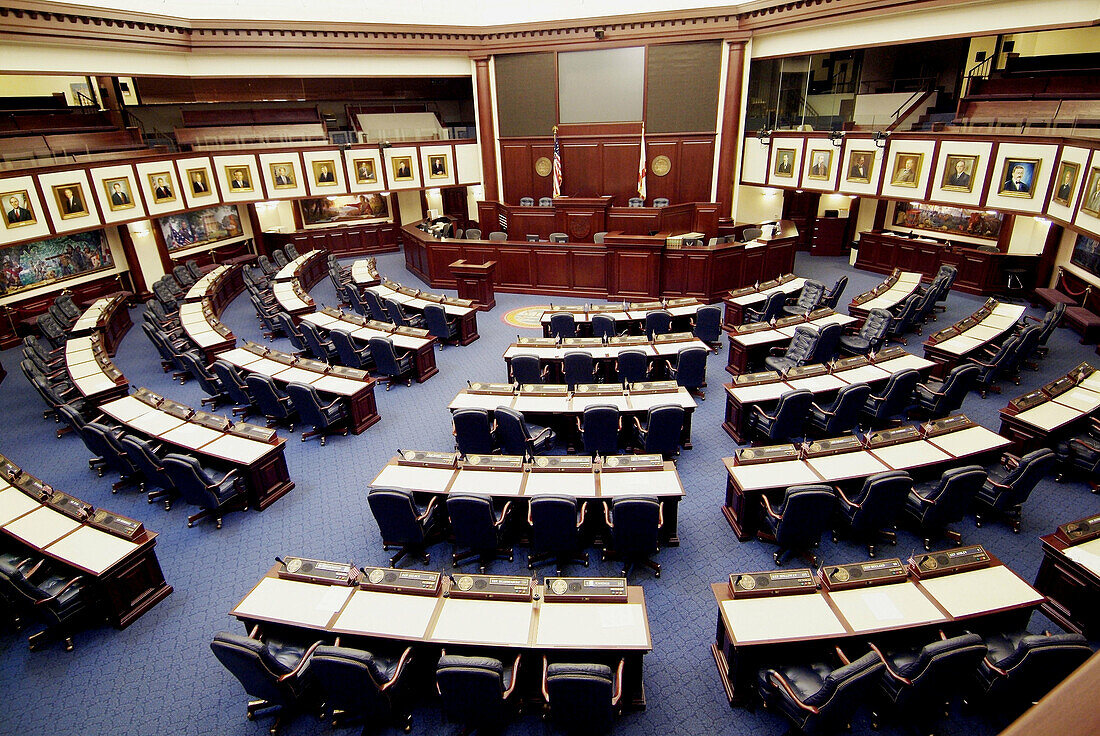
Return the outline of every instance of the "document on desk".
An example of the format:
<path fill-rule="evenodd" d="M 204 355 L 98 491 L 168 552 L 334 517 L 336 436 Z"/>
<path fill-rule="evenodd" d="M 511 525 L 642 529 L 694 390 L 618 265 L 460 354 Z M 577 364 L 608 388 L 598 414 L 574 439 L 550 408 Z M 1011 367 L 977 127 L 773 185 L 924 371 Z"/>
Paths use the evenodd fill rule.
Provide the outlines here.
<path fill-rule="evenodd" d="M 649 649 L 651 645 L 647 630 L 644 607 L 640 604 L 630 603 L 545 603 L 540 607 L 536 645 L 550 647 L 558 646 L 600 648 L 623 648 Z"/>
<path fill-rule="evenodd" d="M 529 641 L 533 607 L 532 602 L 445 598 L 434 628 L 429 633 L 429 640 L 441 643 L 482 643 L 488 645 L 526 645 Z"/>
<path fill-rule="evenodd" d="M 84 378 L 95 375 L 102 375 L 102 369 L 96 360 L 79 363 L 68 362 L 67 366 L 70 377 L 75 380 Z"/>
<path fill-rule="evenodd" d="M 1064 405 L 1055 401 L 1049 401 L 1027 410 L 1016 415 L 1016 419 L 1027 423 L 1046 431 L 1052 430 L 1070 422 L 1081 416 L 1081 412 L 1076 409 Z"/>
<path fill-rule="evenodd" d="M 723 601 L 720 605 L 731 637 L 736 643 L 743 644 L 761 641 L 810 639 L 846 633 L 844 627 L 822 595 L 815 593 L 802 594 L 750 599 Z"/>
<path fill-rule="evenodd" d="M 39 503 L 19 490 L 4 483 L 6 487 L 0 491 L 0 527 L 39 507 Z"/>
<path fill-rule="evenodd" d="M 961 430 L 930 438 L 926 440 L 957 458 L 970 456 L 981 452 L 1004 447 L 1010 444 L 1009 440 L 982 426 L 975 426 Z"/>
<path fill-rule="evenodd" d="M 1100 576 L 1100 539 L 1095 539 L 1088 542 L 1067 548 L 1064 553 L 1066 557 L 1076 562 L 1091 572 L 1095 575 Z"/>
<path fill-rule="evenodd" d="M 909 626 L 943 620 L 944 616 L 927 597 L 913 583 L 903 582 L 864 588 L 832 592 L 829 596 L 853 630 L 859 632 L 901 626 Z"/>
<path fill-rule="evenodd" d="M 992 567 L 949 575 L 922 581 L 921 584 L 935 600 L 954 617 L 987 612 L 1020 605 L 1037 604 L 1046 598 L 1004 565 L 997 565 Z"/>
<path fill-rule="evenodd" d="M 333 630 L 342 633 L 389 636 L 399 638 L 425 639 L 430 621 L 440 599 L 434 596 L 425 596 L 357 590 L 333 624 Z"/>
<path fill-rule="evenodd" d="M 375 487 L 386 487 L 439 492 L 445 491 L 455 473 L 455 469 L 445 468 L 426 468 L 410 466 L 387 465 L 375 478 L 370 484 Z"/>

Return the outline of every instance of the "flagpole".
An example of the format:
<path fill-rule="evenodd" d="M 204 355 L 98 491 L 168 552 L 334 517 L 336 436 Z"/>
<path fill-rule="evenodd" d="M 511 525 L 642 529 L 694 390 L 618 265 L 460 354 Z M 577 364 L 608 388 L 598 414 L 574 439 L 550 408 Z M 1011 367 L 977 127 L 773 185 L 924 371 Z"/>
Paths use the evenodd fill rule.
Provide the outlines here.
<path fill-rule="evenodd" d="M 647 195 L 646 188 L 646 150 L 645 143 L 644 122 L 643 120 L 641 127 L 640 159 L 639 163 L 637 192 L 639 197 L 644 201 Z"/>
<path fill-rule="evenodd" d="M 558 125 L 553 126 L 553 138 L 554 144 L 553 149 L 552 188 L 552 194 L 553 198 L 557 198 L 561 196 L 562 170 L 562 166 L 560 144 L 558 137 Z"/>

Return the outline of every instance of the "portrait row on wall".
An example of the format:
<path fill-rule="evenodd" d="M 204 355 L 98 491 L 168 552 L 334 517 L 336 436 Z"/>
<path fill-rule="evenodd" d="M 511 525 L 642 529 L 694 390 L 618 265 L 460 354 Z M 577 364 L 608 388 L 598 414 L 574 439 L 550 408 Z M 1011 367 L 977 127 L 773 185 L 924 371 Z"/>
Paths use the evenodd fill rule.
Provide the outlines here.
<path fill-rule="evenodd" d="M 94 230 L 0 248 L 0 294 L 9 294 L 50 283 L 65 280 L 111 268 L 115 265 L 103 230 Z"/>

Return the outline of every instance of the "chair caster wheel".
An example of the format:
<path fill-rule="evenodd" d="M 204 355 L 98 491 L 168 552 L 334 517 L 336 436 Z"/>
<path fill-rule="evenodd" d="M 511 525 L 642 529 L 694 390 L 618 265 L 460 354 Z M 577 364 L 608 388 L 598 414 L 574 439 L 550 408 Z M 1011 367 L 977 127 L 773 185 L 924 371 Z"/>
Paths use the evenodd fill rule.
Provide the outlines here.
<path fill-rule="evenodd" d="M 193 528 L 194 524 L 193 522 L 189 521 L 187 525 L 189 529 L 190 528 Z"/>
<path fill-rule="evenodd" d="M 655 577 L 658 578 L 662 577 L 661 576 L 660 570 L 655 572 Z"/>
<path fill-rule="evenodd" d="M 217 520 L 216 518 L 216 529 L 221 529 L 222 527 L 222 519 L 218 518 Z"/>

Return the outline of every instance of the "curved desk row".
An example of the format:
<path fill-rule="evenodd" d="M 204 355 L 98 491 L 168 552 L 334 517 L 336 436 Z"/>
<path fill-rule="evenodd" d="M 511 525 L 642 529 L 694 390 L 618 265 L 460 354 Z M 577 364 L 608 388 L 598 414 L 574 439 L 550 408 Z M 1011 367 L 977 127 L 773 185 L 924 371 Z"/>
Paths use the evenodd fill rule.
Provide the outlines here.
<path fill-rule="evenodd" d="M 374 391 L 375 380 L 364 371 L 349 367 L 331 365 L 317 361 L 298 357 L 247 341 L 242 348 L 237 348 L 218 355 L 218 359 L 225 361 L 245 372 L 266 376 L 282 384 L 293 382 L 302 383 L 313 386 L 322 396 L 338 398 L 344 403 L 350 417 L 349 428 L 353 434 L 359 434 L 379 420 Z"/>
<path fill-rule="evenodd" d="M 271 278 L 276 283 L 295 280 L 307 291 L 324 279 L 327 273 L 327 253 L 322 250 L 312 250 L 290 261 Z"/>
<path fill-rule="evenodd" d="M 853 298 L 849 305 L 848 313 L 860 319 L 865 319 L 869 312 L 875 308 L 890 310 L 900 304 L 919 288 L 921 281 L 921 274 L 916 272 L 895 270 L 882 283 L 870 290 Z"/>
<path fill-rule="evenodd" d="M 349 332 L 352 338 L 366 343 L 373 337 L 382 337 L 392 340 L 397 354 L 410 353 L 414 356 L 414 377 L 419 384 L 439 372 L 435 360 L 434 345 L 439 341 L 425 330 L 409 327 L 397 327 L 389 323 L 382 323 L 327 307 L 317 312 L 303 314 L 300 320 L 309 322 L 324 331 L 339 329 Z"/>
<path fill-rule="evenodd" d="M 744 324 L 745 310 L 750 309 L 759 310 L 773 292 L 781 292 L 789 298 L 803 289 L 806 279 L 796 276 L 792 273 L 787 273 L 776 278 L 760 283 L 732 290 L 722 299 L 725 305 L 724 326 L 731 328 Z"/>
<path fill-rule="evenodd" d="M 199 302 L 206 299 L 217 316 L 221 314 L 229 303 L 244 291 L 244 285 L 242 267 L 238 265 L 221 265 L 206 273 L 189 288 L 184 299 L 185 303 Z"/>
<path fill-rule="evenodd" d="M 1035 445 L 1052 447 L 1059 437 L 1065 436 L 1089 418 L 1100 416 L 1100 371 L 1085 362 L 1066 375 L 1012 401 L 1000 412 L 1001 422 L 999 433 L 1029 448 Z"/>
<path fill-rule="evenodd" d="M 506 349 L 503 356 L 508 367 L 508 374 L 511 381 L 511 359 L 518 355 L 533 355 L 539 358 L 540 365 L 549 365 L 551 369 L 551 381 L 564 376 L 563 364 L 567 353 L 586 352 L 591 354 L 597 368 L 602 364 L 614 364 L 622 351 L 642 351 L 647 357 L 651 366 L 659 360 L 675 358 L 680 350 L 690 347 L 699 347 L 709 351 L 708 346 L 690 333 L 667 333 L 650 340 L 642 336 L 615 337 L 606 342 L 598 338 L 566 338 L 559 342 L 553 338 L 521 338 Z"/>
<path fill-rule="evenodd" d="M 428 293 L 399 284 L 388 279 L 382 279 L 380 284 L 365 287 L 383 299 L 391 299 L 407 309 L 416 313 L 423 313 L 426 306 L 433 305 L 442 307 L 448 319 L 457 320 L 459 329 L 459 344 L 465 346 L 479 338 L 476 319 L 477 309 L 471 300 L 463 299 Z"/>
<path fill-rule="evenodd" d="M 157 534 L 147 530 L 139 523 L 93 507 L 68 495 L 56 491 L 0 455 L 0 530 L 7 544 L 20 545 L 28 551 L 45 557 L 75 574 L 81 574 L 91 583 L 107 621 L 122 630 L 174 590 L 165 581 L 154 549 Z"/>
<path fill-rule="evenodd" d="M 806 315 L 792 316 L 778 320 L 774 323 L 752 323 L 727 331 L 729 342 L 729 352 L 726 370 L 733 375 L 749 372 L 754 365 L 762 361 L 773 347 L 789 344 L 797 328 L 802 325 L 820 328 L 828 324 L 840 324 L 842 327 L 856 322 L 855 317 L 839 314 L 828 308 L 820 308 Z"/>
<path fill-rule="evenodd" d="M 940 364 L 937 375 L 941 375 L 951 367 L 962 362 L 986 346 L 998 342 L 1012 332 L 1025 312 L 1025 306 L 1003 303 L 990 298 L 983 306 L 970 316 L 930 335 L 923 344 L 926 357 Z"/>
<path fill-rule="evenodd" d="M 649 312 L 659 310 L 667 311 L 673 316 L 672 331 L 691 331 L 690 321 L 705 303 L 697 299 L 689 297 L 685 298 L 644 302 L 621 302 L 623 303 L 550 306 L 540 317 L 544 336 L 551 336 L 550 322 L 553 315 L 557 313 L 568 313 L 572 315 L 579 335 L 591 335 L 591 322 L 593 317 L 597 315 L 607 316 L 614 320 L 616 333 L 626 329 L 631 334 L 640 335 L 645 333 L 646 316 Z"/>
<path fill-rule="evenodd" d="M 379 284 L 382 280 L 377 268 L 376 258 L 372 257 L 365 259 L 361 259 L 354 261 L 351 267 L 351 278 L 353 283 L 361 289 Z"/>
<path fill-rule="evenodd" d="M 211 301 L 205 298 L 199 301 L 182 304 L 179 309 L 179 318 L 182 329 L 187 338 L 197 346 L 202 353 L 205 364 L 211 363 L 219 353 L 232 349 L 237 345 L 235 335 L 216 315 Z"/>
<path fill-rule="evenodd" d="M 239 470 L 245 478 L 249 505 L 261 511 L 295 487 L 289 476 L 284 455 L 285 440 L 277 437 L 273 430 L 240 422 L 235 423 L 224 417 L 195 410 L 142 388 L 134 394 L 100 405 L 101 411 L 136 434 L 182 449 L 186 454 L 197 455 L 208 463 Z"/>
<path fill-rule="evenodd" d="M 108 356 L 100 333 L 88 336 L 68 338 L 65 345 L 65 363 L 70 380 L 85 399 L 97 404 L 112 399 L 124 396 L 128 393 L 128 382 Z"/>
<path fill-rule="evenodd" d="M 127 305 L 129 293 L 100 298 L 90 305 L 78 318 L 69 332 L 70 336 L 80 336 L 95 332 L 101 335 L 104 348 L 108 355 L 114 356 L 118 344 L 132 325 Z"/>

